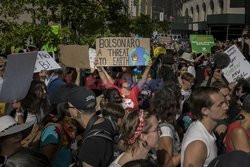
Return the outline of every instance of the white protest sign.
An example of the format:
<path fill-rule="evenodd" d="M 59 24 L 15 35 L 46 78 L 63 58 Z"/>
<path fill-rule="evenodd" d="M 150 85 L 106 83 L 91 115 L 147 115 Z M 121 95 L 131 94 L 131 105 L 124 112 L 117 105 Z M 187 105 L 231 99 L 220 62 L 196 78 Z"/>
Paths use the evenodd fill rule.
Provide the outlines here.
<path fill-rule="evenodd" d="M 224 75 L 227 80 L 229 83 L 235 81 L 236 81 L 240 78 L 246 78 L 250 77 L 250 66 L 249 62 L 248 62 L 240 51 L 235 44 L 228 49 L 224 52 L 228 54 L 231 60 L 231 61 L 228 67 L 224 69 L 223 70 Z"/>
<path fill-rule="evenodd" d="M 44 51 L 39 51 L 37 55 L 37 57 L 35 67 L 34 73 L 40 72 L 42 70 L 48 70 L 46 71 L 58 69 L 62 68 L 60 66 L 48 53 Z"/>
<path fill-rule="evenodd" d="M 92 48 L 89 48 L 89 56 L 90 68 L 93 69 L 95 68 L 94 61 L 95 63 L 96 54 L 96 50 Z"/>

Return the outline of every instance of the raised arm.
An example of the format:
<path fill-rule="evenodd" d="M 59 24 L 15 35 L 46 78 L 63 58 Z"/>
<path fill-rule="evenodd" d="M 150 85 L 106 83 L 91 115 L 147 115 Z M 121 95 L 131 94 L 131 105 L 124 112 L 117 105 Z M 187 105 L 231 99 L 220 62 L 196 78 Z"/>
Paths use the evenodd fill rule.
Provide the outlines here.
<path fill-rule="evenodd" d="M 138 83 L 138 87 L 141 88 L 141 86 L 142 86 L 146 83 L 148 76 L 149 73 L 152 65 L 152 60 L 150 59 L 149 65 L 146 67 L 142 76 L 142 78 Z"/>

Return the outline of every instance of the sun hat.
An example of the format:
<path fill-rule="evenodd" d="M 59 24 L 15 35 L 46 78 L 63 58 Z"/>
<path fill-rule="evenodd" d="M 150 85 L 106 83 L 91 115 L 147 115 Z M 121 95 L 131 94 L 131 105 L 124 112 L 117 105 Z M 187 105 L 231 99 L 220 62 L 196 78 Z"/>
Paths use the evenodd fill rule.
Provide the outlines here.
<path fill-rule="evenodd" d="M 184 52 L 180 58 L 193 63 L 194 61 L 193 57 L 190 53 Z"/>
<path fill-rule="evenodd" d="M 0 137 L 2 137 L 17 133 L 25 130 L 30 127 L 35 123 L 33 122 L 26 123 L 22 124 L 18 124 L 14 119 L 14 118 L 8 115 L 4 115 L 6 116 L 1 116 L 0 119 Z"/>

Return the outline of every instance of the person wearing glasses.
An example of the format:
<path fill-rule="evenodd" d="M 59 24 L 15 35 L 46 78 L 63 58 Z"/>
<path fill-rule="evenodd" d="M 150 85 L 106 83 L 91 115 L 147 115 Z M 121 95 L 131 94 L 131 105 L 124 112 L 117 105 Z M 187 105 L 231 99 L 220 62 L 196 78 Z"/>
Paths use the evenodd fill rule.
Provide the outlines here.
<path fill-rule="evenodd" d="M 126 148 L 125 152 L 120 155 L 116 160 L 111 163 L 109 167 L 120 167 L 127 163 L 128 162 L 133 160 L 146 159 L 148 158 L 148 154 L 150 150 L 157 147 L 159 139 L 160 131 L 158 121 L 156 115 L 153 114 L 146 111 L 141 110 L 137 110 L 126 115 L 123 120 L 121 127 L 121 137 L 124 143 L 125 148 Z"/>

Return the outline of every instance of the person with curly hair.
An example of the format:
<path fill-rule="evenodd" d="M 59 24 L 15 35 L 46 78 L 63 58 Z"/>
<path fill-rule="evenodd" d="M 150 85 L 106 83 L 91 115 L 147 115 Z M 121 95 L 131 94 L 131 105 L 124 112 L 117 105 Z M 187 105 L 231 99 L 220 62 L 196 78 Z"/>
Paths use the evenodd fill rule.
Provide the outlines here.
<path fill-rule="evenodd" d="M 134 160 L 143 159 L 147 159 L 149 151 L 153 148 L 156 148 L 158 144 L 159 136 L 159 130 L 158 121 L 156 115 L 153 114 L 146 111 L 140 110 L 129 113 L 125 116 L 122 123 L 121 128 L 121 137 L 124 142 L 124 145 L 126 149 L 126 151 L 120 155 L 117 159 L 110 164 L 110 167 L 120 167 L 127 163 L 128 162 Z"/>
<path fill-rule="evenodd" d="M 159 143 L 158 152 L 158 162 L 160 166 L 178 166 L 180 163 L 180 150 L 181 146 L 180 139 L 178 133 L 176 129 L 177 126 L 176 117 L 180 112 L 180 107 L 181 93 L 180 88 L 176 83 L 170 82 L 166 84 L 165 84 L 163 88 L 163 89 L 156 91 L 154 97 L 153 97 L 151 102 L 152 106 L 152 110 L 156 113 L 159 119 L 160 123 L 161 134 Z M 166 159 L 166 154 L 169 158 Z"/>

